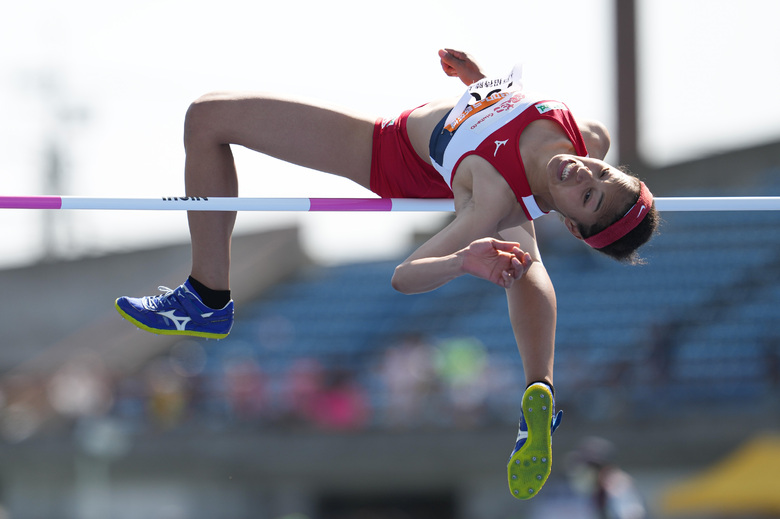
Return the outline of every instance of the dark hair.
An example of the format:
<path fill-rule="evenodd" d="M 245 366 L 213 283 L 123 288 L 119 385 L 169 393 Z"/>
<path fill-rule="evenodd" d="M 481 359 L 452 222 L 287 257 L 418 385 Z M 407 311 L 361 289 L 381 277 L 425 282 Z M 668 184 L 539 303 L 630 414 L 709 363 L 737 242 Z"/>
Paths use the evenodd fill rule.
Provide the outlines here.
<path fill-rule="evenodd" d="M 660 216 L 654 202 L 644 219 L 633 229 L 624 236 L 611 244 L 596 250 L 619 261 L 633 265 L 645 264 L 640 256 L 637 249 L 646 243 L 657 231 L 660 224 Z M 607 224 L 601 223 L 587 227 L 580 225 L 578 229 L 583 238 L 588 238 L 600 232 L 619 220 L 620 216 Z M 624 166 L 619 169 L 636 181 L 636 196 L 631 203 L 625 206 L 619 214 L 625 214 L 633 207 L 639 196 L 639 181 Z"/>

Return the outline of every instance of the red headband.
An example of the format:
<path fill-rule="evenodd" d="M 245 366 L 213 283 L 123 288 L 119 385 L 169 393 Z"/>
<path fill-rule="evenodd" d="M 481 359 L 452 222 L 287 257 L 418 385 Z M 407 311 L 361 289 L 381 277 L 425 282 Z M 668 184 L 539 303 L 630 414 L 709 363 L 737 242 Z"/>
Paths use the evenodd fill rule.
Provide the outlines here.
<path fill-rule="evenodd" d="M 647 215 L 653 203 L 653 196 L 643 182 L 640 182 L 640 188 L 639 199 L 629 211 L 620 219 L 602 231 L 584 240 L 587 244 L 596 249 L 600 249 L 610 245 L 626 235 L 640 224 Z"/>

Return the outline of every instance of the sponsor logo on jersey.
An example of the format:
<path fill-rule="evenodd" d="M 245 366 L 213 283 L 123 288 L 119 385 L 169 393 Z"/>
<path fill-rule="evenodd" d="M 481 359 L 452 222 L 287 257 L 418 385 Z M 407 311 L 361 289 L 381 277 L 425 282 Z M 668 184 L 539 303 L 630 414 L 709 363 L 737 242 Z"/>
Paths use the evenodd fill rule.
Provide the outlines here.
<path fill-rule="evenodd" d="M 494 141 L 496 148 L 494 153 L 494 157 L 496 157 L 500 147 L 507 144 L 508 140 L 507 138 L 507 140 L 499 141 L 498 140 Z"/>
<path fill-rule="evenodd" d="M 566 106 L 562 103 L 553 101 L 549 102 L 545 102 L 539 103 L 535 105 L 539 113 L 542 114 L 552 110 L 567 110 Z"/>

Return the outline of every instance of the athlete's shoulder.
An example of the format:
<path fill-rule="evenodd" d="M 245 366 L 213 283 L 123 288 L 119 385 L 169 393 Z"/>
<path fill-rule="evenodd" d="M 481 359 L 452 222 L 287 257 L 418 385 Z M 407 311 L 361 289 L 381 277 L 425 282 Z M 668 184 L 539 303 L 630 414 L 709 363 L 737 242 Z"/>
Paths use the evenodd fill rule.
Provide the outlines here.
<path fill-rule="evenodd" d="M 611 138 L 607 127 L 599 121 L 586 119 L 576 121 L 591 157 L 603 160 L 609 150 L 611 143 Z"/>

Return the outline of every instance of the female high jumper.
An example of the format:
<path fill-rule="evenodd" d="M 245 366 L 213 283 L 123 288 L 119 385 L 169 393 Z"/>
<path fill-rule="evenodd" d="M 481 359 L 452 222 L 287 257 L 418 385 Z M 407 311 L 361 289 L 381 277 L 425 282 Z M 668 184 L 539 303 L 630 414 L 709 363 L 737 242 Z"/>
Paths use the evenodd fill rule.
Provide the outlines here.
<path fill-rule="evenodd" d="M 391 286 L 405 294 L 431 291 L 466 273 L 483 278 L 505 289 L 510 320 L 521 356 L 527 388 L 523 394 L 519 433 L 507 467 L 510 491 L 517 499 L 535 497 L 549 476 L 551 464 L 551 436 L 562 416 L 554 411 L 553 372 L 556 308 L 555 292 L 537 247 L 533 219 L 551 211 L 559 213 L 572 236 L 621 261 L 636 262 L 638 248 L 654 234 L 659 217 L 646 184 L 603 161 L 610 144 L 609 133 L 600 122 L 575 119 L 564 103 L 523 90 L 518 66 L 508 76 L 489 79 L 469 54 L 449 49 L 438 51 L 445 74 L 459 78 L 469 87 L 461 98 L 433 101 L 388 120 L 318 103 L 260 93 L 226 92 L 207 94 L 190 105 L 184 124 L 186 196 L 238 197 L 238 180 L 230 145 L 239 145 L 301 166 L 345 177 L 385 198 L 454 198 L 455 219 L 396 267 Z M 192 273 L 184 284 L 159 296 L 118 298 L 115 306 L 123 317 L 150 333 L 226 338 L 233 325 L 233 309 L 229 278 L 231 238 L 237 213 L 196 211 L 188 212 L 192 249 Z"/>

